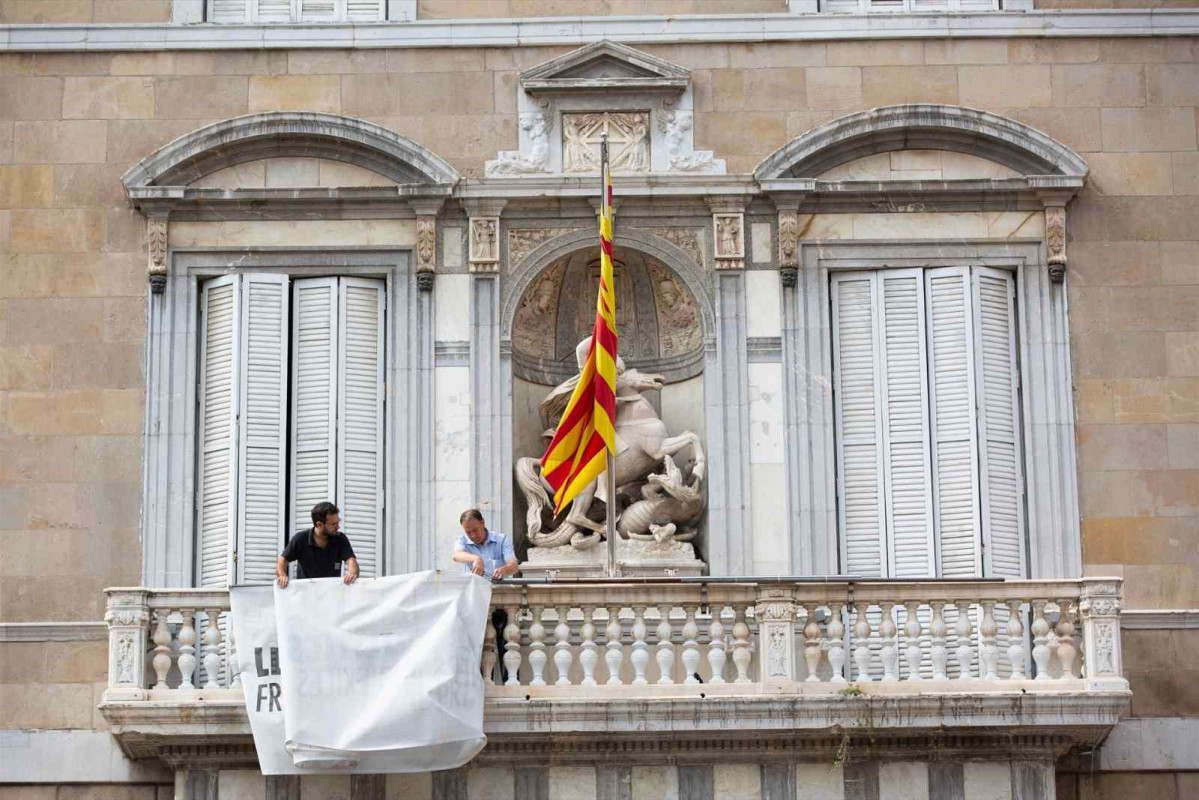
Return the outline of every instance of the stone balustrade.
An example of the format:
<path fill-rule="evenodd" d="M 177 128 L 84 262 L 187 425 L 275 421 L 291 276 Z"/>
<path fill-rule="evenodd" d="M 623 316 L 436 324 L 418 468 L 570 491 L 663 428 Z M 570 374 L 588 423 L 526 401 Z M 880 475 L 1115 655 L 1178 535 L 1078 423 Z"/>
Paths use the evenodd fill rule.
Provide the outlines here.
<path fill-rule="evenodd" d="M 507 613 L 501 634 L 488 624 L 481 661 L 488 697 L 602 698 L 819 693 L 913 694 L 1012 691 L 1123 691 L 1119 632 L 1120 580 L 1096 579 L 1048 581 L 723 581 L 536 583 L 495 586 L 491 606 Z M 226 590 L 107 589 L 110 638 L 109 684 L 104 702 L 233 699 L 239 690 Z"/>

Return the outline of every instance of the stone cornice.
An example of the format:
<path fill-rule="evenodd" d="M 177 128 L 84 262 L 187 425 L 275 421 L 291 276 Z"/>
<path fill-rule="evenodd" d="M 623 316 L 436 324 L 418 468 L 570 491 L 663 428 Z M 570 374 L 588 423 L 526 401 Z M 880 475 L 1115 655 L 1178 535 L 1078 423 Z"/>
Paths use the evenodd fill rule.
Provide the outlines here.
<path fill-rule="evenodd" d="M 1121 628 L 1125 630 L 1159 630 L 1192 629 L 1199 628 L 1199 609 L 1130 610 L 1126 609 L 1121 612 Z"/>
<path fill-rule="evenodd" d="M 606 40 L 628 44 L 647 43 L 741 42 L 1020 37 L 1055 38 L 1110 36 L 1178 36 L 1199 34 L 1199 9 L 1152 9 L 953 13 L 819 14 L 759 14 L 470 20 L 435 20 L 398 23 L 295 25 L 128 24 L 0 26 L 0 51 L 16 52 L 362 48 L 553 46 L 583 45 Z"/>
<path fill-rule="evenodd" d="M 30 642 L 53 641 L 59 642 L 76 641 L 99 641 L 108 639 L 108 626 L 102 621 L 80 621 L 76 622 L 24 622 L 0 623 L 0 642 Z"/>

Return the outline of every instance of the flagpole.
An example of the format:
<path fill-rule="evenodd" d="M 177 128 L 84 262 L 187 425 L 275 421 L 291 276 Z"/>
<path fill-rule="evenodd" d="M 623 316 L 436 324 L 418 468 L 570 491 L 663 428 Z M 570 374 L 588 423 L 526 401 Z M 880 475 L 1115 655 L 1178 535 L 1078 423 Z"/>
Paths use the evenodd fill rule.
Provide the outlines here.
<path fill-rule="evenodd" d="M 605 474 L 607 493 L 606 513 L 607 573 L 609 577 L 616 577 L 618 573 L 616 555 L 616 504 L 615 459 L 612 451 L 608 450 L 606 456 L 606 469 Z M 609 167 L 607 133 L 603 132 L 601 136 L 601 215 L 608 205 L 608 173 Z M 613 358 L 618 358 L 617 353 L 612 353 Z M 612 209 L 607 209 L 610 216 Z M 611 220 L 614 229 L 614 219 Z M 614 241 L 614 231 L 611 237 Z"/>

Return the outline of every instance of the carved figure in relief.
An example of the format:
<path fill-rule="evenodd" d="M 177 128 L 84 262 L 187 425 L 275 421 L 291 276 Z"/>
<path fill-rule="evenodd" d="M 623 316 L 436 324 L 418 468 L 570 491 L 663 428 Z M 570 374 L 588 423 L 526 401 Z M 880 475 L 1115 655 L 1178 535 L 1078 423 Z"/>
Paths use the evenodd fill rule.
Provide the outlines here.
<path fill-rule="evenodd" d="M 539 112 L 531 112 L 520 115 L 520 127 L 526 134 L 528 145 L 527 151 L 500 151 L 496 160 L 487 162 L 486 171 L 487 176 L 498 176 L 544 172 L 548 169 L 549 135 L 552 125 L 552 118 Z"/>
<path fill-rule="evenodd" d="M 647 260 L 647 268 L 654 285 L 655 301 L 657 308 L 662 355 L 668 356 L 690 352 L 698 346 L 701 335 L 701 329 L 698 310 L 692 297 L 686 293 L 667 269 L 653 260 Z"/>
<path fill-rule="evenodd" d="M 497 261 L 496 247 L 497 235 L 497 222 L 493 219 L 472 219 L 471 224 L 472 246 L 471 259 L 478 261 Z"/>
<path fill-rule="evenodd" d="M 673 437 L 641 391 L 660 390 L 664 385 L 662 376 L 647 374 L 625 368 L 623 359 L 617 358 L 617 392 L 615 480 L 617 487 L 646 480 L 669 457 L 691 447 L 695 465 L 692 471 L 692 484 L 701 487 L 704 480 L 706 463 L 699 437 L 689 430 Z M 572 546 L 578 549 L 589 549 L 603 539 L 604 523 L 593 518 L 592 507 L 595 498 L 608 503 L 604 479 L 594 482 L 574 499 L 564 519 L 551 532 L 543 533 L 543 510 L 552 507 L 547 484 L 541 479 L 539 458 L 520 458 L 516 464 L 517 479 L 528 503 L 527 532 L 529 544 L 540 547 Z M 547 436 L 551 436 L 579 378 L 576 374 L 551 391 L 541 405 L 542 419 L 548 425 Z M 581 373 L 591 341 L 587 336 L 576 349 L 576 360 Z M 623 514 L 618 513 L 617 522 L 618 530 Z M 674 488 L 667 471 L 667 483 Z"/>
<path fill-rule="evenodd" d="M 133 684 L 133 637 L 129 634 L 124 634 L 118 639 L 117 654 L 117 667 L 118 675 L 117 684 Z"/>
<path fill-rule="evenodd" d="M 599 164 L 585 138 L 585 133 L 580 127 L 588 118 L 575 115 L 563 115 L 563 159 L 564 171 L 568 172 L 589 171 L 598 169 Z"/>
<path fill-rule="evenodd" d="M 564 261 L 558 261 L 542 272 L 526 292 L 516 312 L 513 327 L 514 344 L 518 349 L 547 359 L 553 357 L 554 345 L 554 331 L 560 286 L 566 265 Z"/>
<path fill-rule="evenodd" d="M 710 151 L 691 151 L 691 134 L 694 124 L 693 113 L 684 111 L 669 111 L 659 115 L 659 130 L 663 133 L 666 158 L 669 169 L 676 171 L 705 172 L 717 171 L 719 166 Z"/>
<path fill-rule="evenodd" d="M 623 131 L 626 141 L 624 145 L 615 155 L 612 160 L 612 169 L 638 172 L 645 171 L 649 168 L 647 143 L 648 127 L 645 118 L 641 115 L 629 115 L 627 128 Z"/>
<path fill-rule="evenodd" d="M 716 221 L 718 238 L 718 248 L 717 253 L 718 257 L 735 258 L 741 256 L 740 239 L 740 229 L 738 216 L 718 216 Z"/>

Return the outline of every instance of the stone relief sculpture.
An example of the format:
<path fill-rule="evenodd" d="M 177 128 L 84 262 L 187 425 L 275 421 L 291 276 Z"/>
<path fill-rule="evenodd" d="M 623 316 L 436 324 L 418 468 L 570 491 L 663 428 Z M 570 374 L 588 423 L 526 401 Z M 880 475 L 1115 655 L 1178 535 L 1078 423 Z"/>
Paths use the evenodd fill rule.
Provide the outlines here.
<path fill-rule="evenodd" d="M 472 218 L 470 222 L 471 228 L 470 261 L 491 262 L 498 260 L 497 244 L 498 236 L 498 221 L 494 218 Z"/>
<path fill-rule="evenodd" d="M 626 369 L 623 360 L 617 357 L 617 413 L 615 424 L 618 451 L 615 461 L 617 495 L 629 494 L 629 488 L 642 483 L 656 487 L 642 498 L 652 506 L 641 506 L 626 519 L 629 509 L 617 509 L 617 528 L 625 539 L 632 532 L 652 531 L 650 522 L 661 527 L 662 542 L 676 532 L 666 532 L 666 525 L 689 526 L 702 514 L 706 460 L 698 434 L 688 430 L 672 437 L 651 404 L 640 392 L 662 389 L 663 377 Z M 564 519 L 549 531 L 544 531 L 544 513 L 553 508 L 547 485 L 540 476 L 539 458 L 526 457 L 516 460 L 517 480 L 528 505 L 526 520 L 528 542 L 535 548 L 555 548 L 590 549 L 603 540 L 604 522 L 593 506 L 595 501 L 608 502 L 603 480 L 592 483 L 572 502 Z M 577 374 L 551 391 L 540 405 L 547 436 L 551 436 L 579 378 Z M 690 447 L 693 463 L 688 481 L 669 458 Z M 590 336 L 576 347 L 576 361 L 581 372 L 590 344 Z M 658 493 L 672 499 L 668 503 Z"/>
<path fill-rule="evenodd" d="M 703 265 L 702 248 L 700 241 L 700 233 L 697 229 L 672 227 L 670 228 L 647 228 L 649 232 L 661 237 L 682 250 L 697 264 Z"/>
<path fill-rule="evenodd" d="M 594 172 L 599 170 L 599 146 L 602 134 L 607 132 L 612 170 L 644 172 L 649 170 L 649 131 L 648 114 L 641 112 L 603 112 L 591 113 L 563 114 L 563 172 Z"/>
<path fill-rule="evenodd" d="M 654 285 L 654 293 L 659 323 L 658 327 L 661 344 L 661 356 L 668 357 L 690 352 L 700 345 L 701 329 L 698 310 L 694 298 L 682 288 L 669 270 L 653 259 L 647 259 L 646 266 Z"/>
<path fill-rule="evenodd" d="M 716 258 L 742 258 L 744 255 L 741 243 L 741 216 L 736 214 L 715 215 L 717 241 Z"/>
<path fill-rule="evenodd" d="M 514 346 L 518 349 L 541 358 L 550 359 L 554 357 L 554 337 L 559 293 L 566 264 L 565 260 L 560 260 L 543 271 L 526 292 L 516 313 L 513 329 Z"/>
<path fill-rule="evenodd" d="M 487 161 L 485 167 L 485 176 L 494 177 L 546 172 L 548 167 L 549 147 L 549 136 L 552 126 L 552 116 L 538 112 L 522 113 L 519 119 L 520 128 L 525 132 L 527 140 L 527 149 L 515 151 L 502 151 L 497 154 L 497 159 Z"/>
<path fill-rule="evenodd" d="M 683 542 L 692 540 L 697 532 L 693 525 L 703 512 L 706 500 L 702 478 L 693 469 L 690 483 L 685 482 L 682 471 L 668 454 L 664 459 L 664 473 L 651 473 L 641 490 L 642 498 L 624 510 L 617 521 L 617 529 L 623 538 L 628 538 L 661 542 L 672 540 Z"/>
<path fill-rule="evenodd" d="M 659 130 L 663 135 L 667 165 L 670 170 L 707 173 L 721 173 L 725 170 L 723 162 L 713 158 L 712 151 L 693 151 L 692 146 L 693 140 L 694 114 L 688 111 L 666 111 L 659 116 Z"/>
<path fill-rule="evenodd" d="M 509 228 L 508 233 L 508 262 L 511 267 L 517 267 L 530 252 L 543 243 L 556 236 L 572 233 L 578 230 L 578 228 Z"/>

